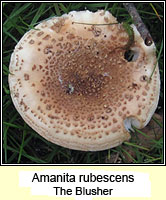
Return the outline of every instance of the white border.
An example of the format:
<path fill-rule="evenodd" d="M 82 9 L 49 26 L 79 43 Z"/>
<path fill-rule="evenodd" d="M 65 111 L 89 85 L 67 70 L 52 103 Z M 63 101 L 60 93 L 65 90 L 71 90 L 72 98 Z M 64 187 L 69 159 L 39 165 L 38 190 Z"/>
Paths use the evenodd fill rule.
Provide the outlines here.
<path fill-rule="evenodd" d="M 23 2 L 27 3 L 27 1 L 1 1 L 1 163 L 0 165 L 3 166 L 164 166 L 165 164 L 165 147 L 165 135 L 164 133 L 163 156 L 163 164 L 2 164 L 2 158 L 3 140 L 3 134 L 2 110 L 2 88 L 2 84 L 3 86 L 2 80 L 3 68 L 3 64 L 2 57 L 3 59 L 2 52 L 2 40 L 3 42 L 2 33 L 2 11 L 3 13 L 2 4 L 5 3 L 15 3 L 19 2 L 23 3 Z M 150 1 L 150 3 L 156 2 L 163 3 L 164 5 L 164 23 L 164 45 L 164 65 L 163 65 L 165 68 L 165 1 Z M 164 94 L 163 92 L 164 98 L 163 96 L 164 101 L 163 124 L 164 125 L 163 130 L 165 134 L 165 71 L 163 68 L 164 72 Z M 55 3 L 60 1 L 31 1 L 29 2 L 36 3 L 44 2 L 47 3 Z M 84 2 L 82 1 L 63 1 L 64 3 L 67 2 L 73 3 L 74 2 Z M 86 2 L 93 3 L 100 3 L 102 2 L 96 1 L 88 1 Z M 140 1 L 127 1 L 129 2 L 136 3 L 140 3 Z M 102 3 L 112 3 L 112 1 L 105 1 Z M 114 3 L 118 2 L 119 3 L 125 2 L 123 1 L 114 1 Z M 149 3 L 149 1 L 143 1 L 143 3 Z"/>

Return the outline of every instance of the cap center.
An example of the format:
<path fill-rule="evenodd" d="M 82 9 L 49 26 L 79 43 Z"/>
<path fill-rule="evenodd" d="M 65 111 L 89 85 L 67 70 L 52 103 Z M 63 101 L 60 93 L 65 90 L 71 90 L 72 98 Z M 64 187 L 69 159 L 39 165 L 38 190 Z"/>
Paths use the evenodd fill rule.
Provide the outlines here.
<path fill-rule="evenodd" d="M 87 72 L 83 71 L 83 73 L 81 72 L 76 71 L 76 72 L 69 71 L 67 70 L 69 72 L 66 72 L 67 76 L 63 78 L 61 80 L 63 81 L 60 81 L 61 87 L 63 88 L 64 94 L 80 96 L 94 96 L 95 94 L 98 95 L 100 94 L 102 90 L 105 86 L 109 82 L 108 77 L 105 76 L 100 73 L 98 74 L 95 72 Z M 63 77 L 63 75 L 61 76 Z"/>

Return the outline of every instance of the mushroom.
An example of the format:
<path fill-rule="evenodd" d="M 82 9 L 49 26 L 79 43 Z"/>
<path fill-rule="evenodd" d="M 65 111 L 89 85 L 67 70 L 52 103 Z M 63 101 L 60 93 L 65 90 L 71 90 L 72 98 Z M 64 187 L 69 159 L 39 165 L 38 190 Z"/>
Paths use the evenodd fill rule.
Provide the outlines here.
<path fill-rule="evenodd" d="M 97 151 L 115 147 L 130 139 L 130 129 L 134 126 L 140 129 L 147 125 L 158 104 L 160 85 L 159 71 L 155 53 L 155 47 L 154 43 L 150 46 L 146 46 L 143 40 L 134 25 L 132 25 L 134 33 L 134 41 L 128 50 L 126 48 L 129 40 L 129 36 L 122 24 L 118 23 L 116 19 L 110 12 L 101 10 L 93 13 L 87 10 L 78 12 L 73 11 L 60 17 L 55 17 L 41 22 L 36 27 L 25 34 L 17 44 L 11 57 L 10 66 L 9 82 L 12 100 L 17 110 L 28 125 L 32 127 L 35 131 L 45 138 L 53 143 L 72 149 L 87 151 Z M 125 55 L 129 52 L 133 54 L 132 58 L 128 60 Z M 157 65 L 151 79 L 150 78 L 155 66 Z"/>

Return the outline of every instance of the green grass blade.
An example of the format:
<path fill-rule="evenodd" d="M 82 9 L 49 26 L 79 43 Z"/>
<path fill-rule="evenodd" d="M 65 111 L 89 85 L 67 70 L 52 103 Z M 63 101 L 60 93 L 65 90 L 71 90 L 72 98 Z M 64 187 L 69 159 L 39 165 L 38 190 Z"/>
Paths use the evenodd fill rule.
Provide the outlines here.
<path fill-rule="evenodd" d="M 38 9 L 37 13 L 36 13 L 31 22 L 30 27 L 33 27 L 39 19 L 43 13 L 45 9 L 46 5 L 45 3 L 42 3 Z"/>
<path fill-rule="evenodd" d="M 58 3 L 54 3 L 54 8 L 57 16 L 61 16 L 61 14 Z"/>
<path fill-rule="evenodd" d="M 59 3 L 59 5 L 61 9 L 64 13 L 68 13 L 69 11 L 65 6 L 63 3 Z"/>
<path fill-rule="evenodd" d="M 13 11 L 9 17 L 10 19 L 15 17 L 16 16 L 21 15 L 19 14 L 25 11 L 23 10 L 28 10 L 26 9 L 30 7 L 32 3 L 27 3 L 25 4 L 18 9 L 17 8 L 14 10 Z"/>
<path fill-rule="evenodd" d="M 16 17 L 20 15 L 20 13 L 24 12 L 26 9 L 30 7 L 32 3 L 27 3 L 22 6 L 18 6 L 21 4 L 16 4 L 16 6 L 12 12 L 11 11 L 10 17 L 9 15 L 3 25 L 5 28 L 6 26 L 6 30 L 8 30 L 14 25 L 11 23 L 11 19 L 13 21 L 18 19 L 14 17 Z"/>
<path fill-rule="evenodd" d="M 75 4 L 72 3 L 70 7 L 70 10 L 79 10 L 82 6 L 83 8 L 84 3 L 73 3 Z"/>
<path fill-rule="evenodd" d="M 145 147 L 132 143 L 128 142 L 124 142 L 124 144 L 127 144 L 125 145 L 136 147 L 136 148 L 144 150 L 149 151 L 149 149 Z"/>
<path fill-rule="evenodd" d="M 40 159 L 33 156 L 29 156 L 29 155 L 23 152 L 22 155 L 23 156 L 31 160 L 31 161 L 35 161 L 33 162 L 41 164 L 48 163 L 45 161 Z M 9 146 L 7 146 L 7 149 L 13 151 L 11 152 L 18 153 L 19 155 L 19 151 Z"/>
<path fill-rule="evenodd" d="M 26 134 L 26 130 L 23 131 L 22 142 L 20 148 L 18 159 L 17 163 L 19 164 L 20 162 L 23 150 L 25 137 L 27 133 Z M 26 124 L 24 122 L 24 128 L 26 128 Z"/>
<path fill-rule="evenodd" d="M 162 23 L 163 23 L 162 18 L 161 20 L 160 16 L 155 8 L 151 2 L 150 4 L 151 6 L 157 16 Z"/>
<path fill-rule="evenodd" d="M 136 159 L 132 156 L 131 157 L 131 153 L 130 155 L 124 148 L 121 148 L 124 153 L 131 159 L 132 159 L 134 163 L 137 163 Z"/>
<path fill-rule="evenodd" d="M 162 128 L 163 128 L 163 124 L 153 116 L 152 119 Z"/>
<path fill-rule="evenodd" d="M 11 127 L 22 130 L 25 130 L 25 128 L 24 127 L 17 124 L 18 125 L 14 124 L 13 124 L 9 122 L 3 122 L 3 124 L 9 126 L 7 127 Z M 28 127 L 26 130 L 29 130 Z"/>
<path fill-rule="evenodd" d="M 18 43 L 18 41 L 11 33 L 7 31 L 5 27 L 3 28 L 3 32 L 7 35 L 13 40 L 16 42 L 14 43 Z"/>
<path fill-rule="evenodd" d="M 151 79 L 157 66 L 157 64 L 161 55 L 161 53 L 163 49 L 163 40 L 162 40 L 159 53 L 158 54 L 156 63 L 150 76 L 149 81 L 149 83 Z"/>
<path fill-rule="evenodd" d="M 108 7 L 108 3 L 90 3 L 86 4 L 87 9 L 88 8 L 92 8 L 90 9 L 94 8 L 96 9 L 97 8 L 104 8 Z"/>

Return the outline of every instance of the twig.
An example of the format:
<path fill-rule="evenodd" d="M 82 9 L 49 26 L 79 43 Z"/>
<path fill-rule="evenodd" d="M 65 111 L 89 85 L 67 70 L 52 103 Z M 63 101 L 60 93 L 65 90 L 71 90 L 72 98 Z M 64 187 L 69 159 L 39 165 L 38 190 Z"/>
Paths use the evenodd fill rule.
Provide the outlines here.
<path fill-rule="evenodd" d="M 151 45 L 153 42 L 153 40 L 148 30 L 143 22 L 136 9 L 133 3 L 123 3 L 124 7 L 126 8 L 130 15 L 133 19 L 135 25 L 137 29 L 144 41 L 147 46 L 151 46 Z"/>
<path fill-rule="evenodd" d="M 114 25 L 119 23 L 115 23 L 101 24 L 94 24 L 90 23 L 76 22 L 72 22 L 72 24 L 77 24 L 86 25 L 90 25 L 99 26 L 110 25 Z"/>

